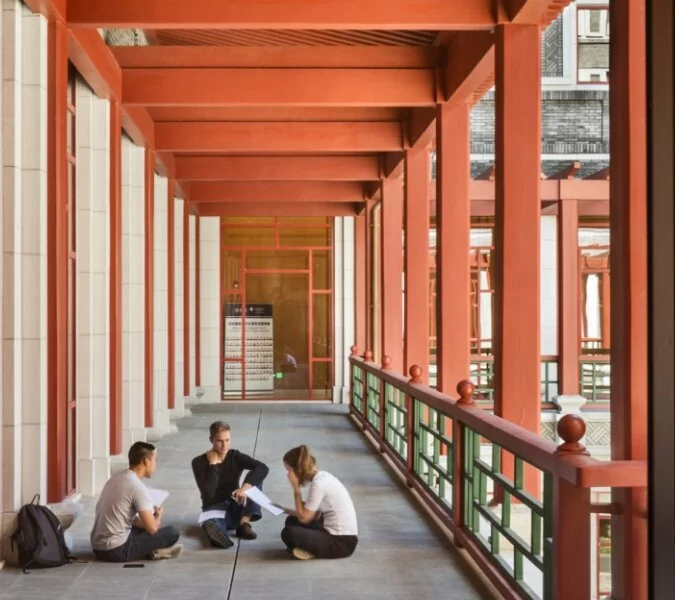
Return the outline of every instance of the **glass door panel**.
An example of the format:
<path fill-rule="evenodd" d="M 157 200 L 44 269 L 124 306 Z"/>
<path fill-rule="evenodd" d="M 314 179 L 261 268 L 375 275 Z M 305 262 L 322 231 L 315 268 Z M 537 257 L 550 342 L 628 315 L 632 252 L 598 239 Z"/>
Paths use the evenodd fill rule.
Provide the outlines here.
<path fill-rule="evenodd" d="M 309 398 L 309 279 L 308 272 L 266 272 L 266 273 L 246 273 L 245 364 L 246 396 L 265 395 L 277 398 L 300 399 Z"/>

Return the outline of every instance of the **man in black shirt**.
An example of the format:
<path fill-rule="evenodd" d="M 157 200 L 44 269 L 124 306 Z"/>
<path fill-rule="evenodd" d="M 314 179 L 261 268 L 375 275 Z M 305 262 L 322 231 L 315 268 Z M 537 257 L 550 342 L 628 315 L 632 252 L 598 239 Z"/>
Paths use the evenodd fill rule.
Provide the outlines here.
<path fill-rule="evenodd" d="M 235 449 L 230 449 L 231 439 L 231 429 L 228 423 L 217 421 L 210 425 L 210 439 L 213 447 L 205 453 L 193 459 L 192 468 L 196 482 L 201 494 L 203 511 L 214 510 L 225 511 L 225 517 L 206 520 L 202 525 L 212 544 L 224 548 L 228 548 L 234 545 L 226 531 L 236 528 L 236 534 L 241 538 L 251 540 L 257 537 L 251 526 L 251 522 L 259 520 L 262 516 L 260 506 L 248 499 L 244 492 L 253 485 L 262 489 L 262 482 L 270 470 L 265 464 Z M 240 488 L 239 484 L 243 470 L 249 470 Z"/>

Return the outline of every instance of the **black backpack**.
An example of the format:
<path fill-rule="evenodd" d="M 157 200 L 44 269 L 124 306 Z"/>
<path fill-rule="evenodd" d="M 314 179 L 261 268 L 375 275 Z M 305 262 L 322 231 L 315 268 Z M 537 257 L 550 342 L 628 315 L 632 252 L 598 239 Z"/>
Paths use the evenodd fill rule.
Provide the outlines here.
<path fill-rule="evenodd" d="M 18 525 L 11 537 L 12 549 L 16 546 L 18 550 L 19 562 L 25 574 L 28 568 L 47 568 L 61 566 L 71 561 L 71 555 L 66 545 L 62 526 L 52 511 L 45 506 L 39 505 L 40 495 L 36 494 L 31 503 L 23 506 L 18 515 Z"/>

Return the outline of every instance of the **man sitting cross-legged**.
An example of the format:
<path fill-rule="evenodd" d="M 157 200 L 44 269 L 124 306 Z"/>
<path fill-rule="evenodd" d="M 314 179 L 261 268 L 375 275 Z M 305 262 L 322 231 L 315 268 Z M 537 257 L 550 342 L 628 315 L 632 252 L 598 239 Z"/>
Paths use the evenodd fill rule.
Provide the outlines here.
<path fill-rule="evenodd" d="M 203 527 L 212 545 L 228 549 L 234 544 L 228 535 L 228 530 L 236 529 L 236 533 L 240 538 L 251 540 L 257 537 L 251 526 L 251 522 L 259 520 L 262 516 L 260 506 L 248 499 L 244 493 L 248 488 L 255 486 L 262 489 L 262 483 L 269 470 L 265 464 L 235 449 L 230 449 L 231 441 L 231 429 L 228 423 L 217 421 L 210 425 L 210 441 L 213 447 L 205 453 L 192 460 L 192 468 L 196 482 L 201 494 L 203 511 L 216 510 L 225 511 L 225 517 L 210 519 L 203 523 Z M 250 470 L 240 488 L 239 483 L 244 470 Z"/>
<path fill-rule="evenodd" d="M 178 557 L 183 549 L 182 545 L 176 544 L 181 534 L 175 526 L 160 527 L 163 514 L 163 507 L 154 507 L 148 490 L 141 480 L 153 476 L 157 463 L 157 455 L 154 445 L 143 442 L 135 442 L 128 452 L 129 469 L 112 476 L 105 485 L 98 502 L 91 537 L 92 548 L 99 560 L 110 562 L 127 562 L 146 558 L 154 560 Z"/>

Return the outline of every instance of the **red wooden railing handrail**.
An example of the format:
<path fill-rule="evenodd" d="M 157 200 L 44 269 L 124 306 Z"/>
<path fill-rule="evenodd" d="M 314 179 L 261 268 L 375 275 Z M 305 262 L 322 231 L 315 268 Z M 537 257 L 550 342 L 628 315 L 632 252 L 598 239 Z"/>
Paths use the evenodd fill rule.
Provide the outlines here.
<path fill-rule="evenodd" d="M 401 375 L 388 369 L 383 369 L 357 355 L 350 355 L 350 362 L 394 386 L 406 394 L 423 402 L 430 407 L 470 428 L 499 446 L 537 468 L 554 474 L 579 487 L 616 487 L 639 488 L 647 486 L 647 461 L 601 461 L 579 453 L 567 453 L 560 447 L 534 433 L 471 404 L 463 403 L 425 385 L 414 383 Z M 583 436 L 583 432 L 576 441 Z"/>

